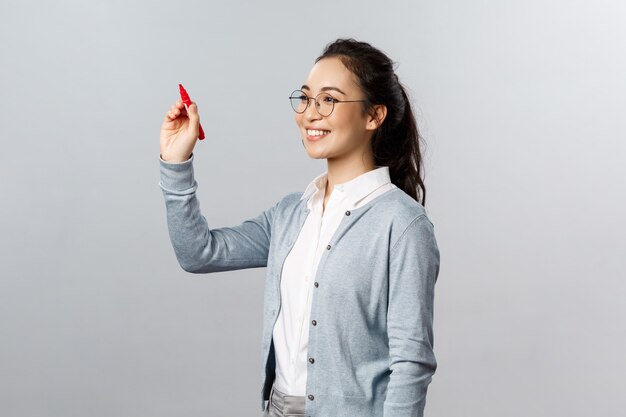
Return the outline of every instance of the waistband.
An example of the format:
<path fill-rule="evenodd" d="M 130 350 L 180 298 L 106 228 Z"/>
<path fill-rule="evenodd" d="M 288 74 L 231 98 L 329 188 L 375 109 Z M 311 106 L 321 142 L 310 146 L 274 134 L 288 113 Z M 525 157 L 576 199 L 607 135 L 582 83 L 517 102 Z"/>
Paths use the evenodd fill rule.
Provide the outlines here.
<path fill-rule="evenodd" d="M 305 405 L 306 397 L 304 396 L 288 395 L 284 393 L 272 386 L 268 407 L 274 406 L 284 415 L 297 415 L 301 414 L 304 415 L 305 411 Z"/>

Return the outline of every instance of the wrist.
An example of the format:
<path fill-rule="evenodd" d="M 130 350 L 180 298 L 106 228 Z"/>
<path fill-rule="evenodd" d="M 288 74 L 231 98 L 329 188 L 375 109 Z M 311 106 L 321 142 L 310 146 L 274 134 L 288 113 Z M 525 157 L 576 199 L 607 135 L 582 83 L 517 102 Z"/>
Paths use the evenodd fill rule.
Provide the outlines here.
<path fill-rule="evenodd" d="M 189 161 L 193 155 L 193 153 L 192 153 L 185 159 L 174 158 L 166 157 L 164 158 L 162 154 L 159 155 L 160 160 L 167 163 L 177 164 L 178 163 L 183 163 Z"/>

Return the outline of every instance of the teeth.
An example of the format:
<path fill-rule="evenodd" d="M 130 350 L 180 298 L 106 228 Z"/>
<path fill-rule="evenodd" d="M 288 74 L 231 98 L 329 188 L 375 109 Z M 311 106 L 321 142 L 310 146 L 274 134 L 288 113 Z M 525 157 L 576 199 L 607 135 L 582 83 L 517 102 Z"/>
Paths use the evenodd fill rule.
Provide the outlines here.
<path fill-rule="evenodd" d="M 319 136 L 324 135 L 330 133 L 330 131 L 324 130 L 308 130 L 307 128 L 307 133 L 312 136 Z"/>

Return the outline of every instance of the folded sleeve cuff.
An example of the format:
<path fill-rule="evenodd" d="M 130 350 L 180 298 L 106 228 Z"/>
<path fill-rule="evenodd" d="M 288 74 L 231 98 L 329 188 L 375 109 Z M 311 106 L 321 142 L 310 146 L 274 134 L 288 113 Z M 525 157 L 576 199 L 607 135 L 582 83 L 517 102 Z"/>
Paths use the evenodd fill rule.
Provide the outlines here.
<path fill-rule="evenodd" d="M 169 162 L 162 159 L 161 155 L 159 155 L 160 173 L 160 177 L 159 186 L 166 191 L 185 191 L 195 187 L 195 182 L 193 164 L 194 155 L 193 152 L 188 160 L 181 162 Z"/>

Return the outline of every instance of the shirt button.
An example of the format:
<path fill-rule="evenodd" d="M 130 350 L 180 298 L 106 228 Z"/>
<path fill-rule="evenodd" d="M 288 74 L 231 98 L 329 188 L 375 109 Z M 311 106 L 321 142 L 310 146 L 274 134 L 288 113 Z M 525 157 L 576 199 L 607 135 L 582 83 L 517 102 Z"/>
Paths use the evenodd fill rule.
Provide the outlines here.
<path fill-rule="evenodd" d="M 350 215 L 350 211 L 349 210 L 345 212 L 345 215 L 348 216 Z"/>
<path fill-rule="evenodd" d="M 310 363 L 314 363 L 314 358 L 310 357 L 309 360 Z"/>
<path fill-rule="evenodd" d="M 308 397 L 309 400 L 313 400 L 314 398 L 315 397 L 311 394 L 309 394 Z"/>
<path fill-rule="evenodd" d="M 326 249 L 329 250 L 331 249 L 331 245 L 329 245 L 331 244 L 327 245 Z"/>
<path fill-rule="evenodd" d="M 319 286 L 318 282 L 315 282 L 314 285 L 316 288 Z"/>
<path fill-rule="evenodd" d="M 317 323 L 316 320 L 312 320 L 311 324 L 312 323 L 315 327 Z"/>

